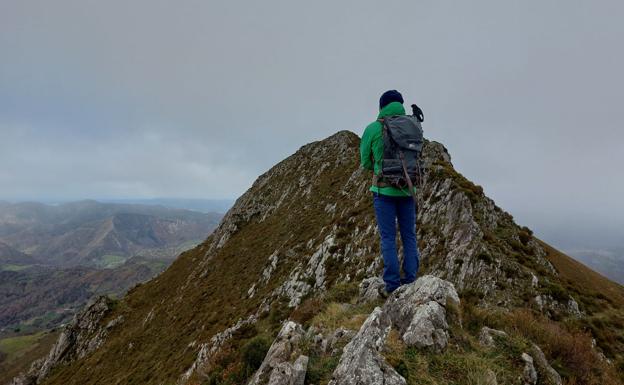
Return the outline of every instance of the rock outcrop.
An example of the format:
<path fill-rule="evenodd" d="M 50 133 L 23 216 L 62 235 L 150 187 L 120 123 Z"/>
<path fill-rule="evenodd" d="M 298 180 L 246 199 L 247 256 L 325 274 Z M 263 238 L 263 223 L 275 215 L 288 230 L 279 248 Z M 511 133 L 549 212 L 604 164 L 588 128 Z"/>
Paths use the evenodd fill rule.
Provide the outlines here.
<path fill-rule="evenodd" d="M 448 342 L 448 325 L 446 317 L 446 308 L 447 304 L 459 305 L 459 297 L 452 283 L 430 275 L 426 275 L 417 279 L 413 284 L 400 286 L 388 299 L 384 306 L 384 310 L 392 321 L 393 325 L 399 332 L 404 343 L 408 346 L 414 346 L 418 348 L 432 348 L 437 351 L 443 350 Z"/>
<path fill-rule="evenodd" d="M 548 385 L 562 385 L 562 379 L 558 372 L 550 365 L 541 349 L 537 345 L 533 344 L 531 348 L 530 354 L 532 357 L 538 373 L 538 377 L 541 379 L 541 383 Z"/>
<path fill-rule="evenodd" d="M 195 360 L 189 369 L 184 372 L 177 381 L 177 384 L 185 384 L 196 371 L 197 371 L 204 375 L 210 371 L 210 361 L 221 347 L 238 331 L 244 327 L 253 324 L 257 321 L 257 317 L 253 315 L 245 319 L 239 319 L 235 324 L 221 332 L 213 336 L 208 343 L 201 344 L 199 352 Z"/>
<path fill-rule="evenodd" d="M 304 385 L 308 362 L 308 357 L 304 355 L 300 355 L 295 361 L 294 363 L 284 362 L 277 364 L 271 372 L 267 385 Z"/>
<path fill-rule="evenodd" d="M 392 368 L 385 360 L 381 354 L 387 336 L 391 328 L 391 321 L 381 308 L 377 307 L 369 316 L 356 335 L 343 350 L 343 354 L 330 382 L 329 385 L 348 385 L 371 384 L 406 385 L 405 379 Z"/>
<path fill-rule="evenodd" d="M 62 332 L 46 358 L 34 361 L 28 372 L 16 377 L 10 384 L 15 385 L 33 385 L 41 383 L 53 368 L 60 364 L 70 362 L 85 357 L 103 344 L 109 331 L 124 320 L 121 316 L 112 319 L 105 325 L 100 324 L 111 308 L 111 300 L 106 297 L 102 296 L 97 298 L 82 311 L 74 316 L 73 320 Z"/>
<path fill-rule="evenodd" d="M 380 299 L 380 290 L 384 288 L 385 285 L 383 279 L 379 277 L 371 277 L 363 280 L 359 285 L 359 297 L 358 302 L 361 303 L 372 302 L 376 300 Z"/>
<path fill-rule="evenodd" d="M 277 337 L 269 349 L 260 367 L 249 381 L 248 385 L 262 385 L 267 383 L 271 385 L 303 385 L 307 368 L 308 361 L 308 357 L 299 353 L 299 345 L 305 333 L 302 327 L 297 322 L 289 321 L 284 324 Z"/>
<path fill-rule="evenodd" d="M 561 385 L 562 381 L 561 377 L 556 371 L 548 362 L 542 350 L 536 344 L 531 344 L 531 349 L 527 352 L 522 352 L 520 359 L 524 362 L 523 377 L 524 384 L 535 385 L 539 379 L 541 384 L 554 385 Z M 506 332 L 487 327 L 483 327 L 480 332 L 479 337 L 479 342 L 484 346 L 491 348 L 495 347 L 500 341 L 510 337 Z"/>
<path fill-rule="evenodd" d="M 536 385 L 538 377 L 537 376 L 537 372 L 535 368 L 533 359 L 530 355 L 526 353 L 522 353 L 521 358 L 524 363 L 524 367 L 523 376 L 524 385 Z"/>
<path fill-rule="evenodd" d="M 386 384 L 405 384 L 406 380 L 390 366 L 386 362 L 381 354 L 388 334 L 393 327 L 397 330 L 406 346 L 412 346 L 423 349 L 430 348 L 435 351 L 441 351 L 447 346 L 449 336 L 448 332 L 449 326 L 446 316 L 446 306 L 450 303 L 459 306 L 459 297 L 452 283 L 433 276 L 428 275 L 419 278 L 414 283 L 402 286 L 390 295 L 383 307 L 376 307 L 355 336 L 344 349 L 339 364 L 333 374 L 331 385 Z M 362 285 L 364 294 L 368 285 Z M 375 282 L 370 280 L 364 282 Z"/>

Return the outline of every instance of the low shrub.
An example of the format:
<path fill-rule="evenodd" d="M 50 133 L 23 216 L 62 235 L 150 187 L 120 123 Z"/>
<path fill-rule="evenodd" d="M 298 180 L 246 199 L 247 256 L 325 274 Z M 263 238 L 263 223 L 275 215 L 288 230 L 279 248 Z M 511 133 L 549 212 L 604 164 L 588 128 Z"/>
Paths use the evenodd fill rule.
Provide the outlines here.
<path fill-rule="evenodd" d="M 270 325 L 272 331 L 277 332 L 281 327 L 282 321 L 289 315 L 290 311 L 286 298 L 280 298 L 274 301 L 271 305 L 268 318 Z"/>
<path fill-rule="evenodd" d="M 494 262 L 494 260 L 492 256 L 485 252 L 482 252 L 477 255 L 477 259 L 478 259 L 484 262 L 485 264 L 490 265 Z"/>
<path fill-rule="evenodd" d="M 523 228 L 523 229 L 519 231 L 518 235 L 521 243 L 526 246 L 531 239 L 532 237 L 531 233 L 530 233 Z"/>
<path fill-rule="evenodd" d="M 245 367 L 247 373 L 254 372 L 259 368 L 263 361 L 269 349 L 271 344 L 266 337 L 261 336 L 257 336 L 250 340 L 242 346 L 241 351 L 242 363 Z"/>
<path fill-rule="evenodd" d="M 326 355 L 316 356 L 312 355 L 309 359 L 305 380 L 305 385 L 315 385 L 325 383 L 329 381 L 333 372 L 337 366 L 339 361 L 339 357 Z"/>
<path fill-rule="evenodd" d="M 556 300 L 560 302 L 567 302 L 570 297 L 566 290 L 560 285 L 552 282 L 546 285 L 543 289 L 544 293 L 550 295 Z"/>

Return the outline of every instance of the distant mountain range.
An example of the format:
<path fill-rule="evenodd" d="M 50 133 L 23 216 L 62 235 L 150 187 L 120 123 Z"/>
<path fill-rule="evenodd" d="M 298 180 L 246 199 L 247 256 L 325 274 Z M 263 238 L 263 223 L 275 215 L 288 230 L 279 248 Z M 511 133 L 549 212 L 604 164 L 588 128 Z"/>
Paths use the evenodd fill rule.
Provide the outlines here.
<path fill-rule="evenodd" d="M 202 241 L 218 223 L 221 217 L 219 213 L 204 213 L 151 205 L 103 203 L 92 201 L 81 201 L 57 205 L 49 205 L 33 202 L 11 204 L 7 203 L 0 203 L 0 241 L 13 249 L 30 256 L 39 264 L 51 266 L 67 267 L 80 266 L 104 267 L 121 264 L 124 260 L 137 255 L 156 258 L 173 258 L 182 250 L 190 247 Z"/>
<path fill-rule="evenodd" d="M 222 214 L 228 211 L 234 203 L 234 199 L 210 199 L 158 198 L 152 198 L 150 199 L 121 199 L 103 200 L 103 202 L 132 204 L 153 205 L 159 205 L 172 208 L 176 208 L 208 213 L 220 213 Z"/>
<path fill-rule="evenodd" d="M 52 205 L 35 202 L 12 203 L 0 202 L 0 337 L 34 332 L 56 326 L 66 321 L 95 294 L 120 295 L 135 284 L 148 280 L 162 271 L 182 252 L 203 241 L 214 229 L 222 217 L 220 213 L 205 213 L 162 206 L 119 203 L 103 203 L 91 200 Z"/>

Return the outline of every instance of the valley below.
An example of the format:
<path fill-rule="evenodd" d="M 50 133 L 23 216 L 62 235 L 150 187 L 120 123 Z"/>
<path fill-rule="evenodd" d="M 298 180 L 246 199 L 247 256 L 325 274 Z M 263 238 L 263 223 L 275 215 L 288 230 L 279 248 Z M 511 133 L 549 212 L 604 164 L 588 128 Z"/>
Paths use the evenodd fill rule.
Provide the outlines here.
<path fill-rule="evenodd" d="M 216 226 L 223 214 L 213 212 L 205 213 L 154 205 L 102 203 L 90 200 L 57 205 L 49 205 L 33 202 L 12 204 L 0 201 L 0 384 L 24 370 L 33 359 L 45 354 L 57 337 L 59 329 L 70 322 L 77 312 L 98 295 L 106 295 L 118 299 L 129 289 L 156 276 L 166 269 L 180 253 L 201 243 Z"/>

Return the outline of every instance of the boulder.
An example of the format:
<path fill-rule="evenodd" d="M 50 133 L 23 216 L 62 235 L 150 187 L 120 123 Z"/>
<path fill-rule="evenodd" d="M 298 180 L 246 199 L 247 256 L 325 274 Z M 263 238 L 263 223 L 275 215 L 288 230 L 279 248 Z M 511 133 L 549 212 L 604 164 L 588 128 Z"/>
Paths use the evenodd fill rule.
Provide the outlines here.
<path fill-rule="evenodd" d="M 428 275 L 420 278 L 412 284 L 402 286 L 389 297 L 383 308 L 394 326 L 399 332 L 404 343 L 410 346 L 421 348 L 431 348 L 436 351 L 444 350 L 448 342 L 448 330 L 449 326 L 446 319 L 446 309 L 447 303 L 459 304 L 459 297 L 452 283 L 433 276 Z"/>
<path fill-rule="evenodd" d="M 308 357 L 299 354 L 299 345 L 301 340 L 305 333 L 300 324 L 292 321 L 286 321 L 282 327 L 276 338 L 269 349 L 260 367 L 249 381 L 248 385 L 257 385 L 269 383 L 275 385 L 302 385 L 305 374 L 307 369 Z"/>
<path fill-rule="evenodd" d="M 521 358 L 525 363 L 523 374 L 523 381 L 524 385 L 535 385 L 537 382 L 537 372 L 534 366 L 534 360 L 530 355 L 526 353 L 522 353 Z"/>
<path fill-rule="evenodd" d="M 300 355 L 294 363 L 284 362 L 279 363 L 271 372 L 268 383 L 268 385 L 304 385 L 307 369 L 308 361 L 308 357 L 304 355 Z"/>
<path fill-rule="evenodd" d="M 371 384 L 402 385 L 406 384 L 406 380 L 393 369 L 385 360 L 380 353 L 384 346 L 386 338 L 391 328 L 391 321 L 378 306 L 369 316 L 353 339 L 345 347 L 338 365 L 334 372 L 329 385 L 352 385 Z"/>
<path fill-rule="evenodd" d="M 421 348 L 432 348 L 437 351 L 444 349 L 448 342 L 448 328 L 446 307 L 448 303 L 459 304 L 459 298 L 452 283 L 433 276 L 428 275 L 420 278 L 414 283 L 400 287 L 387 300 L 382 308 L 377 307 L 369 316 L 355 336 L 344 349 L 338 366 L 329 385 L 383 384 L 390 385 L 405 384 L 406 380 L 387 364 L 380 353 L 384 346 L 388 334 L 393 327 L 398 330 L 405 345 Z M 383 283 L 380 279 L 370 278 L 363 281 L 360 287 L 360 300 L 364 301 L 376 299 L 377 289 Z"/>
<path fill-rule="evenodd" d="M 540 383 L 551 385 L 562 385 L 562 381 L 561 377 L 552 367 L 548 362 L 544 354 L 541 349 L 537 345 L 533 344 L 530 353 L 534 361 L 536 367 L 539 374 L 540 379 Z"/>

